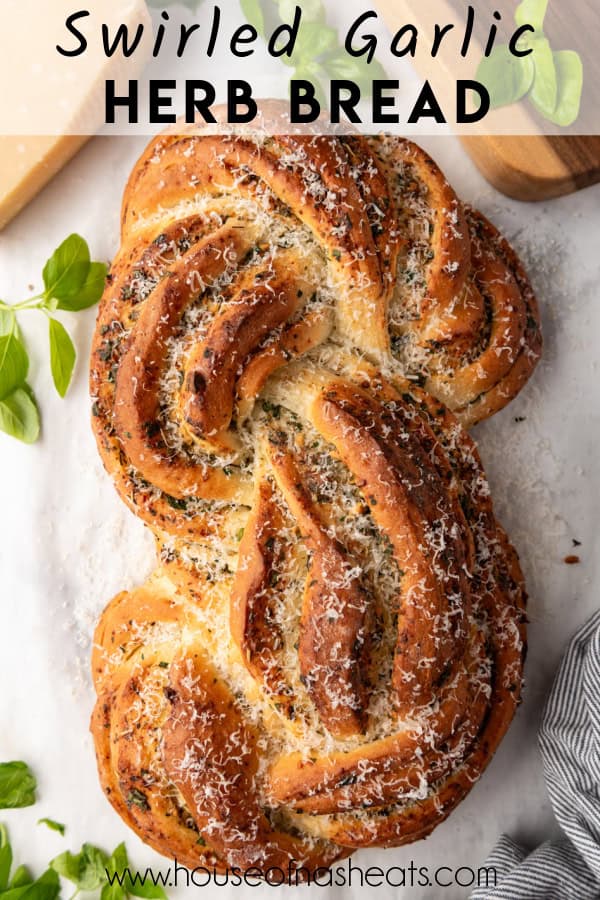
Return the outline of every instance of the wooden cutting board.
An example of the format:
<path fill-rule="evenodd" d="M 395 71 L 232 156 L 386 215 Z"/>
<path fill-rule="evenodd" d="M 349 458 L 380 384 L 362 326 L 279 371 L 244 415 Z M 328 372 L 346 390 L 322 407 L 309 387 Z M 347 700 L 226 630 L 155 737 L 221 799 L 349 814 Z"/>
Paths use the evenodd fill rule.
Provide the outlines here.
<path fill-rule="evenodd" d="M 461 138 L 464 146 L 484 176 L 500 191 L 519 200 L 538 201 L 569 193 L 600 182 L 600 137 L 574 134 L 546 135 L 539 132 L 540 121 L 530 105 L 523 103 L 498 111 L 505 116 L 501 135 L 480 134 Z M 460 0 L 376 0 L 376 5 L 392 33 L 408 23 L 416 25 L 424 39 L 424 49 L 432 39 L 434 23 L 464 22 L 464 3 Z M 450 42 L 433 63 L 428 50 L 418 51 L 414 63 L 420 75 L 429 79 L 437 96 L 447 96 L 456 79 L 473 77 L 472 63 L 462 62 L 456 48 Z M 558 45 L 577 50 L 581 36 L 576 24 L 563 14 L 567 5 L 558 0 L 550 4 L 545 27 L 550 38 L 553 32 L 560 37 Z M 480 0 L 475 7 L 481 23 L 489 19 L 496 6 L 492 0 Z M 584 90 L 597 92 L 600 81 L 600 64 L 595 72 L 587 72 Z M 582 0 L 589 4 L 589 22 L 600 22 L 600 5 L 594 0 Z M 500 4 L 507 20 L 512 6 Z M 597 110 L 596 93 L 587 108 Z"/>
<path fill-rule="evenodd" d="M 479 136 L 462 138 L 463 144 L 486 179 L 500 191 L 519 200 L 538 201 L 570 193 L 600 182 L 600 136 L 539 136 Z"/>

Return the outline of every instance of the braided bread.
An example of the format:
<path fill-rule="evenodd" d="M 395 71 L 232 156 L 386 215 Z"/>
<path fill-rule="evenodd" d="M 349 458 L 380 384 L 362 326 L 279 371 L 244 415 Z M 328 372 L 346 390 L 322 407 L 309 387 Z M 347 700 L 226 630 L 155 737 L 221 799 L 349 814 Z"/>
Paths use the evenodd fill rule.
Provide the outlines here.
<path fill-rule="evenodd" d="M 155 139 L 135 167 L 124 196 L 122 241 L 100 309 L 92 354 L 93 423 L 101 456 L 124 501 L 150 526 L 156 538 L 160 566 L 144 586 L 114 598 L 99 621 L 94 641 L 93 672 L 98 699 L 92 720 L 101 782 L 114 808 L 151 846 L 189 866 L 312 872 L 362 846 L 398 846 L 428 834 L 466 794 L 492 757 L 519 703 L 524 651 L 525 591 L 517 556 L 496 520 L 476 447 L 463 426 L 493 413 L 521 388 L 540 353 L 537 308 L 526 276 L 512 250 L 479 213 L 464 209 L 431 160 L 408 141 L 375 138 L 188 136 Z"/>

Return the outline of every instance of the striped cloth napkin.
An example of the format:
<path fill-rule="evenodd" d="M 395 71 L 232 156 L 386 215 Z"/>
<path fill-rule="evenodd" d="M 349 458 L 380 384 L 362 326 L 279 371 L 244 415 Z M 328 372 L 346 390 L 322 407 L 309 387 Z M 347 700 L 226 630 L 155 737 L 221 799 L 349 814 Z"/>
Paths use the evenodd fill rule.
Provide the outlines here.
<path fill-rule="evenodd" d="M 497 883 L 494 888 L 478 888 L 471 895 L 470 900 L 587 900 L 600 899 L 600 610 L 573 638 L 563 659 L 544 711 L 540 735 L 540 745 L 548 790 L 556 818 L 564 833 L 562 839 L 547 842 L 528 855 L 504 834 L 485 863 L 497 870 Z"/>

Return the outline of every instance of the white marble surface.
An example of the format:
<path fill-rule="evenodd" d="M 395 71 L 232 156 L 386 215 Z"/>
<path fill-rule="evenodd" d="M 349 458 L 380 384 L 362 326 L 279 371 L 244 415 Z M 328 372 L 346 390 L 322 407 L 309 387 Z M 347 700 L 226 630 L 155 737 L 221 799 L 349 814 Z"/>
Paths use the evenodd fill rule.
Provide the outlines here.
<path fill-rule="evenodd" d="M 551 835 L 554 828 L 535 737 L 543 702 L 567 638 L 597 605 L 599 472 L 600 414 L 598 400 L 600 186 L 560 200 L 529 206 L 505 199 L 485 184 L 453 137 L 426 141 L 464 198 L 477 204 L 503 227 L 527 260 L 541 301 L 546 345 L 544 359 L 532 382 L 510 408 L 476 430 L 498 510 L 521 554 L 531 596 L 526 698 L 509 733 L 487 773 L 458 810 L 427 840 L 400 850 L 362 852 L 355 859 L 363 864 L 478 867 L 502 830 L 531 846 Z M 0 759 L 27 759 L 38 774 L 41 796 L 37 808 L 0 814 L 10 828 L 19 861 L 28 861 L 40 871 L 50 857 L 87 839 L 108 847 L 125 838 L 136 865 L 159 864 L 158 858 L 129 832 L 105 801 L 98 785 L 88 723 L 93 700 L 88 671 L 90 637 L 95 617 L 115 591 L 137 584 L 153 566 L 153 548 L 143 526 L 122 506 L 97 457 L 88 422 L 87 358 L 94 318 L 94 311 L 63 318 L 75 335 L 80 352 L 73 388 L 64 402 L 54 394 L 49 375 L 45 322 L 31 313 L 22 321 L 34 364 L 31 377 L 43 411 L 44 428 L 41 442 L 29 449 L 0 434 L 0 567 L 2 578 L 0 617 Z M 94 139 L 53 183 L 0 237 L 0 297 L 16 300 L 27 295 L 29 283 L 39 290 L 41 268 L 49 252 L 72 230 L 88 238 L 95 258 L 110 258 L 117 247 L 120 193 L 142 141 L 123 138 Z M 452 899 L 467 896 L 465 887 L 394 889 L 394 897 Z M 67 839 L 34 825 L 38 817 L 48 815 L 68 824 Z M 572 537 L 582 542 L 580 566 L 566 566 L 562 560 L 572 549 Z M 272 888 L 247 889 L 248 896 L 272 896 Z M 378 888 L 380 897 L 392 896 L 392 889 Z"/>

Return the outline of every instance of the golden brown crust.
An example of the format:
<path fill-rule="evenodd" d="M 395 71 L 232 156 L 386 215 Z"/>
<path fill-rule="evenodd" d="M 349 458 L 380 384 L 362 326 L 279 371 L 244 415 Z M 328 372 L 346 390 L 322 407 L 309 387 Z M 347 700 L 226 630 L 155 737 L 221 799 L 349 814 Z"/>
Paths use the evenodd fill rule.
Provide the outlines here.
<path fill-rule="evenodd" d="M 496 521 L 476 447 L 462 427 L 499 409 L 527 379 L 540 351 L 537 306 L 525 274 L 512 249 L 483 217 L 462 205 L 431 159 L 409 142 L 382 138 L 202 136 L 192 133 L 155 139 L 133 171 L 124 197 L 122 242 L 100 309 L 92 353 L 93 422 L 100 453 L 123 498 L 154 532 L 162 563 L 146 585 L 112 600 L 96 629 L 92 664 L 98 700 L 92 721 L 101 782 L 116 810 L 153 847 L 191 866 L 317 869 L 364 845 L 395 846 L 428 834 L 464 796 L 489 762 L 519 703 L 524 649 L 524 586 L 516 555 Z"/>

